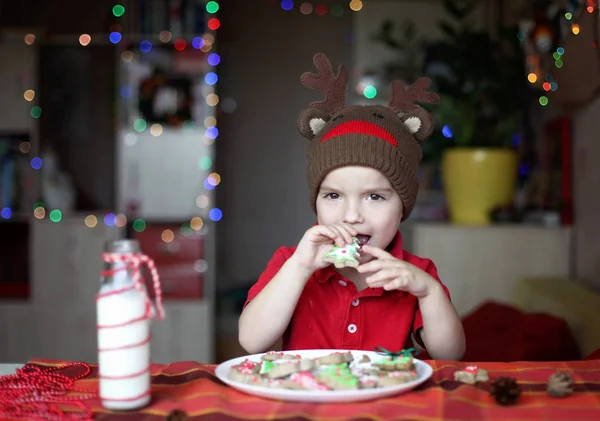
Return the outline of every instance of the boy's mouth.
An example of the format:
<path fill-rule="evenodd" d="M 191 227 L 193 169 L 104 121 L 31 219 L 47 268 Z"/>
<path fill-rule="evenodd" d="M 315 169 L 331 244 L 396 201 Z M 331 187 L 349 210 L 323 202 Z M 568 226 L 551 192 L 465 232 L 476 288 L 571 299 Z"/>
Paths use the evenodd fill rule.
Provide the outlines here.
<path fill-rule="evenodd" d="M 369 243 L 371 236 L 362 234 L 357 234 L 356 237 L 358 245 L 361 247 Z"/>

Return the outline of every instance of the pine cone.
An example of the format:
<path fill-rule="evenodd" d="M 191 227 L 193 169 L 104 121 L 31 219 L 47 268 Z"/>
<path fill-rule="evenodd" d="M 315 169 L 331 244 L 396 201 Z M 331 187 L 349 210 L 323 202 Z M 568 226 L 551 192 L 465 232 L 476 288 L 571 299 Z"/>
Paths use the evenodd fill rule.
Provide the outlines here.
<path fill-rule="evenodd" d="M 521 389 L 515 379 L 510 377 L 500 377 L 491 383 L 491 393 L 497 403 L 501 405 L 510 405 L 515 403 L 519 398 L 521 393 Z"/>
<path fill-rule="evenodd" d="M 561 397 L 569 395 L 573 392 L 573 381 L 571 377 L 568 373 L 561 372 L 557 372 L 550 377 L 547 386 L 547 391 L 551 396 L 556 397 Z"/>
<path fill-rule="evenodd" d="M 166 417 L 166 421 L 186 421 L 188 418 L 187 414 L 183 411 L 178 409 L 174 410 L 167 415 Z"/>

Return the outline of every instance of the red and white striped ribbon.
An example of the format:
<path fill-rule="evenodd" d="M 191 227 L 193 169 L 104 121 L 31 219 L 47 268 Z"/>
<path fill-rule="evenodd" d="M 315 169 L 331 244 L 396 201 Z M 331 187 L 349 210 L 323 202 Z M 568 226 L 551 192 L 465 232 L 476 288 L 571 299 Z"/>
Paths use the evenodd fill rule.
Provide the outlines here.
<path fill-rule="evenodd" d="M 108 263 L 120 263 L 118 262 L 128 263 L 128 265 L 120 270 L 127 270 L 132 269 L 133 279 L 134 286 L 143 297 L 147 305 L 147 312 L 146 317 L 152 317 L 152 306 L 149 298 L 144 288 L 140 271 L 142 265 L 145 264 L 148 268 L 152 277 L 153 288 L 155 293 L 156 308 L 158 313 L 158 319 L 164 319 L 164 310 L 162 302 L 162 292 L 160 278 L 154 262 L 151 258 L 146 255 L 139 253 L 102 253 L 103 260 Z"/>

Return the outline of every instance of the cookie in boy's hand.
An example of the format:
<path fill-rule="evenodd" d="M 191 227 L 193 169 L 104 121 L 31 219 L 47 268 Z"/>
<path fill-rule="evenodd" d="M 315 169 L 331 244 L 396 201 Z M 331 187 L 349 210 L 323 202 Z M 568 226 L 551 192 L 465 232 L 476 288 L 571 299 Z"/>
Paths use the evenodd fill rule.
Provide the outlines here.
<path fill-rule="evenodd" d="M 352 267 L 356 269 L 359 265 L 358 258 L 360 258 L 360 254 L 358 253 L 360 246 L 356 237 L 353 237 L 353 243 L 345 245 L 344 247 L 334 246 L 328 253 L 324 255 L 323 260 L 326 262 L 334 264 L 336 268 Z"/>

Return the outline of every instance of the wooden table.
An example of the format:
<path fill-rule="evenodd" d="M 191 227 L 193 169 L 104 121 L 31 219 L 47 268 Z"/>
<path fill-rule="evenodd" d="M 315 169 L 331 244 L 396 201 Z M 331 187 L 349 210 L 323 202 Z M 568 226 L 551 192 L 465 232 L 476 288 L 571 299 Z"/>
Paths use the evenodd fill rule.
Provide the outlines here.
<path fill-rule="evenodd" d="M 488 363 L 474 364 L 487 370 L 492 380 L 500 376 L 513 376 L 521 385 L 523 392 L 517 404 L 509 407 L 502 407 L 495 402 L 489 393 L 489 384 L 465 385 L 454 381 L 454 371 L 473 364 L 444 361 L 427 361 L 434 369 L 433 377 L 420 387 L 411 392 L 375 401 L 349 404 L 327 404 L 289 403 L 264 399 L 244 394 L 225 385 L 214 376 L 215 365 L 205 365 L 193 362 L 176 362 L 169 365 L 152 365 L 153 387 L 153 400 L 150 406 L 138 412 L 117 414 L 104 410 L 96 399 L 86 401 L 95 413 L 95 420 L 162 420 L 174 410 L 184 411 L 190 420 L 329 420 L 408 420 L 431 421 L 445 420 L 462 421 L 476 420 L 529 421 L 542 420 L 563 421 L 600 421 L 600 360 L 561 363 L 535 363 L 529 362 L 507 363 Z M 558 370 L 569 372 L 575 381 L 575 390 L 572 395 L 562 398 L 552 398 L 545 391 L 548 378 Z M 77 388 L 93 391 L 97 390 L 97 367 L 92 365 L 92 374 L 76 383 Z M 65 362 L 36 360 L 31 363 L 54 367 Z M 63 373 L 69 375 L 68 369 Z"/>

